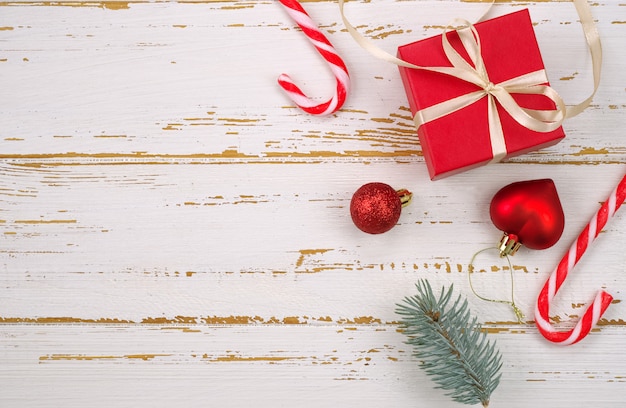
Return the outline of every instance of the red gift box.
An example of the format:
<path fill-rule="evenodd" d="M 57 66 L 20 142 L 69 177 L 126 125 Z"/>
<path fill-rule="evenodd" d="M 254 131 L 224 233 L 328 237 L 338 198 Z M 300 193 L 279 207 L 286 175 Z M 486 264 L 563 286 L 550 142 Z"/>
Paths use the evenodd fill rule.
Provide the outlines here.
<path fill-rule="evenodd" d="M 407 95 L 411 111 L 416 119 L 418 134 L 431 179 L 435 180 L 492 162 L 556 144 L 566 136 L 559 122 L 551 131 L 529 129 L 513 118 L 500 102 L 493 103 L 493 98 L 481 97 L 458 109 L 454 108 L 440 117 L 424 122 L 423 115 L 430 108 L 482 89 L 475 84 L 443 73 L 399 66 L 400 72 Z M 532 73 L 540 72 L 543 79 L 536 84 L 549 85 L 528 10 L 527 9 L 475 24 L 475 34 L 468 34 L 476 41 L 489 82 L 489 86 L 503 84 Z M 445 51 L 441 36 L 445 35 L 453 49 L 474 68 L 478 64 L 469 56 L 472 52 L 456 31 L 451 31 L 444 34 L 398 47 L 398 57 L 407 62 L 424 67 L 449 67 L 453 65 Z M 522 94 L 511 92 L 512 100 L 522 108 L 555 112 L 555 101 L 541 94 Z M 497 144 L 494 140 L 494 133 L 500 134 L 501 151 L 496 154 Z M 489 112 L 490 103 L 497 113 L 495 124 Z M 494 128 L 499 126 L 498 131 L 494 132 Z"/>

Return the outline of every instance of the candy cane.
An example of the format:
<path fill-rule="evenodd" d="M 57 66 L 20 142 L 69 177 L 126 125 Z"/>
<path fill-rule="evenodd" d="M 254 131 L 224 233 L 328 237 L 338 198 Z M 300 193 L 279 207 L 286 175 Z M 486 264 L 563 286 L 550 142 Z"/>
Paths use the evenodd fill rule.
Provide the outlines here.
<path fill-rule="evenodd" d="M 595 239 L 609 220 L 626 199 L 626 174 L 611 194 L 583 230 L 562 259 L 545 284 L 539 295 L 535 311 L 535 320 L 540 333 L 548 340 L 561 345 L 568 345 L 576 343 L 584 338 L 598 321 L 610 304 L 613 298 L 610 294 L 602 290 L 598 292 L 592 304 L 585 312 L 574 328 L 568 331 L 558 331 L 549 323 L 549 307 L 551 302 L 567 276 L 582 256 L 588 247 Z"/>
<path fill-rule="evenodd" d="M 339 56 L 334 47 L 319 29 L 297 0 L 280 0 L 287 12 L 298 25 L 328 64 L 336 79 L 336 91 L 332 98 L 326 102 L 320 103 L 312 100 L 303 93 L 287 74 L 281 74 L 278 79 L 278 83 L 282 87 L 293 102 L 306 112 L 315 115 L 325 115 L 330 114 L 340 109 L 344 102 L 349 91 L 350 81 L 348 71 L 343 61 Z"/>

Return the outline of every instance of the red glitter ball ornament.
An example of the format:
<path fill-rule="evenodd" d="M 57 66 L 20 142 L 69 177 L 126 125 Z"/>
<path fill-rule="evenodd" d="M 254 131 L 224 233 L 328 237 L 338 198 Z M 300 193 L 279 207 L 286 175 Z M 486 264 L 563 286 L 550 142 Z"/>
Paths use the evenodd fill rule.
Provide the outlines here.
<path fill-rule="evenodd" d="M 394 227 L 398 221 L 401 213 L 401 209 L 410 202 L 412 195 L 407 189 L 396 190 L 384 183 L 374 182 L 361 186 L 353 195 L 350 205 L 350 211 L 353 222 L 359 229 L 367 233 L 374 234 L 384 233 Z"/>

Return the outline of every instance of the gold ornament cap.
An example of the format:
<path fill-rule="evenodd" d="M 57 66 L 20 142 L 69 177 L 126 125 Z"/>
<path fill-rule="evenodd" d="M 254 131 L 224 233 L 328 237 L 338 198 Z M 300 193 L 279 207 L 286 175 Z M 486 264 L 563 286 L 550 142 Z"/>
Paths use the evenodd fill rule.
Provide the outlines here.
<path fill-rule="evenodd" d="M 518 236 L 515 234 L 511 234 L 504 232 L 498 246 L 498 249 L 500 253 L 500 257 L 513 256 L 522 245 L 522 244 L 519 240 Z"/>
<path fill-rule="evenodd" d="M 404 188 L 395 191 L 397 193 L 401 203 L 401 207 L 403 208 L 409 205 L 412 200 L 413 194 L 408 190 Z"/>

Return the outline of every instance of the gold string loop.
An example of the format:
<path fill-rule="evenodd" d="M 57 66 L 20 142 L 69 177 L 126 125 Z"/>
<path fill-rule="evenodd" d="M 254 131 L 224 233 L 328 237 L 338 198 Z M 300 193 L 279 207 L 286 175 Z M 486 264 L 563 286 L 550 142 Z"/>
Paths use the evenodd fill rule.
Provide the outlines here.
<path fill-rule="evenodd" d="M 492 299 L 479 295 L 474 288 L 471 277 L 473 273 L 474 267 L 474 263 L 477 256 L 482 253 L 489 250 L 495 250 L 499 252 L 499 248 L 495 247 L 490 247 L 481 250 L 475 253 L 472 257 L 470 262 L 468 266 L 468 277 L 470 288 L 474 295 L 480 299 L 489 302 L 507 304 L 511 306 L 519 324 L 523 323 L 524 315 L 520 308 L 516 304 L 514 298 L 514 278 L 512 265 L 509 256 L 505 254 L 508 264 L 510 273 L 511 283 L 511 301 L 506 300 Z"/>

